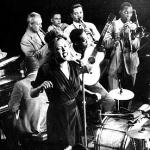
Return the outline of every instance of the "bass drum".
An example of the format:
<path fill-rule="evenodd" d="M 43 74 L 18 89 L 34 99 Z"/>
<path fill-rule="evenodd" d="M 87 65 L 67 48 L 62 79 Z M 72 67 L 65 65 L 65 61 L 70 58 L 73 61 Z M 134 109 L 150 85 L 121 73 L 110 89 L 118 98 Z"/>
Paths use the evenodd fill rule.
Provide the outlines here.
<path fill-rule="evenodd" d="M 98 129 L 96 135 L 95 150 L 135 150 L 135 143 L 134 139 L 130 138 L 127 134 L 126 136 L 126 131 L 127 131 L 129 127 L 128 124 L 128 120 L 124 119 L 118 118 L 105 117 L 103 120 L 101 128 Z"/>

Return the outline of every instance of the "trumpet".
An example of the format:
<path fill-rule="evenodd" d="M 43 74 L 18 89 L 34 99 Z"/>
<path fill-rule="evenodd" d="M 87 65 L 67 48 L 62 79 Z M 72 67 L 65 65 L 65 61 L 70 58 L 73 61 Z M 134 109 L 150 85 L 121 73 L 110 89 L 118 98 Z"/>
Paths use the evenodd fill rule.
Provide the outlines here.
<path fill-rule="evenodd" d="M 134 38 L 139 37 L 141 38 L 145 37 L 145 28 L 144 27 L 139 25 L 139 23 L 137 15 L 135 8 L 133 11 L 135 16 L 135 22 L 137 26 L 137 28 L 135 33 L 134 36 L 133 34 Z"/>

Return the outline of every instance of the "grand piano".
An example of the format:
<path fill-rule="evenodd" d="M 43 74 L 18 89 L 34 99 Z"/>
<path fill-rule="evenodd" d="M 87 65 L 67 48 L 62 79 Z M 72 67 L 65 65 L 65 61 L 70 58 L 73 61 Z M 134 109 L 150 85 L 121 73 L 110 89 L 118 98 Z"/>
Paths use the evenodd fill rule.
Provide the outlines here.
<path fill-rule="evenodd" d="M 10 98 L 11 93 L 15 82 L 21 79 L 22 79 L 22 75 L 20 71 L 20 56 L 13 56 L 15 57 L 5 58 L 0 60 L 0 115 L 3 114 L 3 113 L 8 111 L 8 102 Z"/>

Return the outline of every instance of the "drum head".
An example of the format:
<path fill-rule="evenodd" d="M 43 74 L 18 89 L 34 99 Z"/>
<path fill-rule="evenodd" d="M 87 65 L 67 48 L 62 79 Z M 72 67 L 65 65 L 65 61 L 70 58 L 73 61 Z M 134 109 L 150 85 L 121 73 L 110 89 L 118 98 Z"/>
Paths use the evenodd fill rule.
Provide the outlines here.
<path fill-rule="evenodd" d="M 126 135 L 126 131 L 128 130 L 128 120 L 124 119 L 118 118 L 105 117 L 102 124 L 102 127 L 97 130 L 96 136 L 96 140 L 95 149 L 98 150 L 131 150 L 135 150 L 134 147 L 134 142 L 132 142 L 130 137 Z"/>

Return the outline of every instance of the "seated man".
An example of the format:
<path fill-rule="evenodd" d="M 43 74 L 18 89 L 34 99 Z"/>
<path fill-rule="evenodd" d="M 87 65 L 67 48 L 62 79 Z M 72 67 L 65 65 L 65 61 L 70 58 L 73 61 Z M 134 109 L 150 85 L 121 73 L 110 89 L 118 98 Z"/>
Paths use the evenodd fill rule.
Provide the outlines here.
<path fill-rule="evenodd" d="M 36 63 L 34 64 L 30 62 L 34 60 L 31 60 L 32 57 L 27 57 L 25 61 L 27 68 L 25 69 L 25 73 L 26 77 L 22 80 L 19 81 L 15 83 L 11 96 L 11 98 L 8 104 L 9 106 L 10 111 L 13 112 L 14 116 L 13 117 L 13 123 L 19 134 L 30 133 L 32 134 L 33 133 L 37 134 L 41 132 L 43 132 L 47 130 L 46 124 L 47 110 L 49 105 L 48 102 L 47 96 L 45 92 L 40 93 L 40 94 L 38 97 L 32 98 L 30 96 L 31 82 L 35 80 L 37 74 L 38 64 Z"/>
<path fill-rule="evenodd" d="M 94 45 L 88 44 L 88 41 L 87 36 L 84 31 L 83 29 L 73 29 L 70 34 L 70 38 L 73 43 L 74 50 L 81 54 L 81 58 L 80 60 L 82 65 L 88 65 L 89 63 L 89 66 L 86 66 L 89 68 L 89 72 L 92 69 L 90 63 L 88 62 L 88 58 L 90 57 L 89 53 L 90 55 L 93 51 L 95 47 Z M 99 93 L 97 94 L 100 95 L 100 99 L 101 97 L 103 111 L 106 113 L 110 113 L 110 112 L 114 111 L 115 103 L 114 99 L 110 97 L 109 93 L 106 90 L 98 81 L 97 82 L 90 85 L 86 85 L 85 83 L 86 92 L 87 91 L 95 93 Z M 100 74 L 99 66 L 100 68 L 99 64 L 97 69 L 99 72 L 96 72 Z M 105 52 L 101 52 L 97 55 L 101 55 L 103 58 L 102 54 Z M 95 80 L 96 77 L 94 77 L 93 80 Z M 89 81 L 87 80 L 89 79 L 85 80 L 83 81 Z M 94 58 L 97 59 L 96 57 Z M 96 61 L 98 60 L 94 60 Z M 90 78 L 89 80 L 91 80 Z"/>

